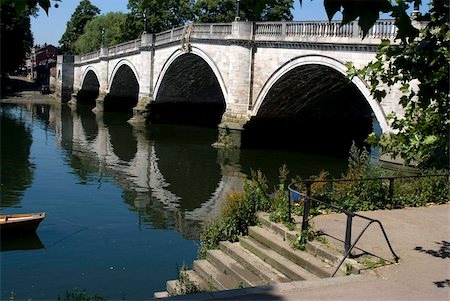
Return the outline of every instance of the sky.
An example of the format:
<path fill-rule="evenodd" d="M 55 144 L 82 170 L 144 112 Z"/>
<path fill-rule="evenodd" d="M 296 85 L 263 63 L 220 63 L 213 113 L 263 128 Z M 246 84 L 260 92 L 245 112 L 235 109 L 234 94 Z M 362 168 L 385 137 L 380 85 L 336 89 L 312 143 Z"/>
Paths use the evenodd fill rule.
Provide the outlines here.
<path fill-rule="evenodd" d="M 31 18 L 31 28 L 34 38 L 34 43 L 38 45 L 43 45 L 44 43 L 51 44 L 55 46 L 59 45 L 59 41 L 66 29 L 66 25 L 78 5 L 80 1 L 72 0 L 62 0 L 57 8 L 52 7 L 49 11 L 48 15 L 40 8 L 37 18 Z M 295 21 L 314 20 L 327 20 L 326 12 L 323 6 L 323 0 L 303 0 L 300 8 L 299 0 L 294 0 L 294 8 L 293 15 Z M 127 6 L 128 0 L 91 0 L 91 3 L 99 8 L 102 14 L 105 14 L 109 12 L 128 12 Z M 340 15 L 338 14 L 335 16 L 339 19 Z"/>

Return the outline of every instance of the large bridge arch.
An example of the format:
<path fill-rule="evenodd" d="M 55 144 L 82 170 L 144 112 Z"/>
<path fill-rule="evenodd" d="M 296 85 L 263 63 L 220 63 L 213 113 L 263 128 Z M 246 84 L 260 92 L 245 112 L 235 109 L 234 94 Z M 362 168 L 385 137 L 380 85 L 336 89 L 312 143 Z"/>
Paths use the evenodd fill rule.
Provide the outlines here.
<path fill-rule="evenodd" d="M 177 123 L 210 126 L 216 126 L 220 123 L 222 116 L 226 109 L 227 93 L 225 82 L 219 69 L 214 61 L 203 51 L 196 47 L 192 47 L 192 51 L 184 52 L 178 49 L 171 53 L 167 60 L 164 63 L 158 76 L 153 94 L 155 99 L 152 103 L 151 118 L 152 122 Z"/>
<path fill-rule="evenodd" d="M 317 152 L 343 156 L 347 155 L 350 147 L 353 142 L 360 146 L 366 145 L 365 139 L 373 131 L 389 132 L 385 114 L 379 103 L 372 98 L 366 85 L 360 78 L 354 78 L 351 82 L 346 78 L 347 67 L 337 59 L 328 57 L 321 54 L 313 55 L 297 56 L 283 64 L 272 73 L 265 82 L 256 98 L 254 105 L 249 111 L 250 120 L 245 124 L 242 136 L 242 146 L 247 147 L 277 148 Z"/>
<path fill-rule="evenodd" d="M 331 68 L 340 73 L 345 77 L 347 73 L 347 68 L 345 64 L 333 58 L 321 55 L 305 55 L 290 60 L 278 68 L 266 82 L 260 92 L 250 112 L 250 116 L 256 116 L 270 90 L 278 83 L 280 79 L 294 69 L 307 65 L 319 65 Z M 391 131 L 387 121 L 386 115 L 381 106 L 371 95 L 366 83 L 360 77 L 353 77 L 352 82 L 363 96 L 369 105 L 378 122 L 382 132 L 387 132 Z"/>
<path fill-rule="evenodd" d="M 195 46 L 192 46 L 190 53 L 198 56 L 204 60 L 208 65 L 214 73 L 219 84 L 223 95 L 225 99 L 225 103 L 227 103 L 228 94 L 226 85 L 222 75 L 219 69 L 213 59 L 207 54 L 199 48 Z M 157 79 L 154 91 L 155 98 L 157 96 L 159 91 L 161 87 L 161 84 L 164 78 L 167 73 L 169 68 L 174 62 L 176 60 L 187 53 L 181 50 L 182 49 L 178 49 L 172 53 L 167 60 L 164 65 L 157 78 Z"/>
<path fill-rule="evenodd" d="M 82 75 L 80 85 L 80 89 L 77 94 L 77 98 L 78 98 L 77 102 L 81 104 L 95 105 L 95 101 L 98 96 L 101 89 L 100 84 L 100 79 L 98 71 L 93 66 L 89 66 L 89 67 L 85 69 Z"/>
<path fill-rule="evenodd" d="M 109 92 L 112 88 L 113 82 L 116 77 L 117 73 L 121 68 L 121 67 L 125 66 L 131 69 L 138 83 L 139 83 L 140 79 L 139 77 L 139 73 L 137 69 L 132 62 L 127 59 L 122 59 L 116 63 L 113 69 L 108 78 L 108 87 L 107 91 Z"/>
<path fill-rule="evenodd" d="M 131 113 L 133 108 L 137 105 L 138 101 L 140 87 L 139 82 L 140 82 L 139 73 L 133 63 L 126 59 L 123 59 L 116 63 L 110 75 L 109 76 L 107 94 L 104 101 L 104 111 L 127 111 Z"/>

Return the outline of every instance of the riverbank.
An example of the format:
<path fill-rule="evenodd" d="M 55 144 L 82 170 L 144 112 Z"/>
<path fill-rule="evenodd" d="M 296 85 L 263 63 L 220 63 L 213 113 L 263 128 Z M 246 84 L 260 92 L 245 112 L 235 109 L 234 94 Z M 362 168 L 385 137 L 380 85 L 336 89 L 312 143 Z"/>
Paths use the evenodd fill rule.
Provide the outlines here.
<path fill-rule="evenodd" d="M 418 208 L 410 208 L 395 210 L 382 210 L 362 213 L 363 215 L 380 220 L 384 227 L 394 249 L 400 258 L 399 264 L 393 264 L 378 268 L 364 275 L 327 279 L 316 281 L 300 281 L 267 286 L 226 291 L 197 294 L 174 297 L 166 300 L 320 300 L 450 300 L 450 204 Z M 313 221 L 317 229 L 321 229 L 328 237 L 328 241 L 332 244 L 339 243 L 331 237 L 343 237 L 345 230 L 345 216 L 341 214 L 330 214 L 315 217 Z M 373 224 L 358 244 L 359 247 L 378 256 L 390 259 L 389 251 L 381 231 Z M 354 228 L 354 235 L 358 234 L 364 223 L 355 219 Z"/>
<path fill-rule="evenodd" d="M 41 94 L 39 88 L 34 81 L 29 80 L 24 77 L 14 76 L 10 76 L 6 81 L 5 86 L 2 91 L 0 102 L 3 103 L 21 103 L 26 101 L 28 103 L 53 103 L 57 102 L 53 94 Z"/>

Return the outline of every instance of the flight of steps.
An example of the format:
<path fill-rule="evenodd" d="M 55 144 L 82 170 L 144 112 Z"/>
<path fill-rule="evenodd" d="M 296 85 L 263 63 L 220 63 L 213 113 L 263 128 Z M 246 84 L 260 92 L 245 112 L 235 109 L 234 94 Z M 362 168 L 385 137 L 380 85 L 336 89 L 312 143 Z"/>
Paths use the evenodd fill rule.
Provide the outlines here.
<path fill-rule="evenodd" d="M 248 236 L 240 238 L 239 242 L 232 243 L 227 241 L 220 242 L 219 249 L 207 251 L 206 259 L 193 261 L 192 270 L 183 271 L 183 277 L 187 279 L 191 287 L 186 286 L 178 280 L 171 280 L 166 282 L 166 291 L 154 293 L 154 297 L 159 298 L 187 293 L 194 287 L 202 291 L 209 291 L 224 290 L 303 280 L 317 280 L 321 278 L 327 278 L 331 276 L 342 257 L 342 253 L 317 241 L 307 242 L 305 251 L 297 250 L 291 247 L 290 242 L 296 238 L 298 231 L 289 231 L 284 225 L 271 222 L 267 213 L 259 213 L 260 226 L 249 227 Z M 349 259 L 352 265 L 352 273 L 358 273 L 362 266 Z M 348 265 L 343 264 L 335 277 L 342 276 Z"/>

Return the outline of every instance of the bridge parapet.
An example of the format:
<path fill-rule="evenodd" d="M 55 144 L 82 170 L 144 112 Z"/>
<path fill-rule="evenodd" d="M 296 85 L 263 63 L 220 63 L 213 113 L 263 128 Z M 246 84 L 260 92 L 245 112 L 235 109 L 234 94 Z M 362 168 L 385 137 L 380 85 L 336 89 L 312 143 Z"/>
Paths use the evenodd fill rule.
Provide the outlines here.
<path fill-rule="evenodd" d="M 252 31 L 254 35 L 255 41 L 286 42 L 315 42 L 324 43 L 379 44 L 381 39 L 388 39 L 392 41 L 396 38 L 397 30 L 393 20 L 378 20 L 363 39 L 362 31 L 356 21 L 343 25 L 338 21 L 312 21 L 290 22 L 254 22 Z M 111 56 L 120 55 L 136 51 L 142 46 L 159 47 L 183 40 L 187 35 L 191 38 L 197 39 L 214 40 L 240 39 L 247 38 L 239 32 L 233 32 L 233 23 L 247 23 L 245 22 L 228 23 L 194 24 L 176 28 L 155 34 L 153 40 L 149 43 L 140 39 L 141 38 L 109 47 L 104 55 L 100 50 L 81 55 L 74 63 L 84 63 L 99 59 L 101 55 Z"/>
<path fill-rule="evenodd" d="M 111 56 L 119 54 L 126 53 L 139 50 L 139 48 L 141 45 L 141 38 L 123 43 L 109 47 L 107 52 L 108 56 Z"/>
<path fill-rule="evenodd" d="M 346 42 L 374 44 L 379 44 L 381 39 L 385 39 L 394 40 L 398 31 L 393 20 L 378 20 L 369 31 L 364 39 L 362 32 L 356 21 L 343 25 L 338 21 L 313 21 L 291 22 L 256 22 L 254 30 L 255 40 L 283 41 L 304 42 L 314 41 L 319 42 L 336 42 L 341 43 Z"/>

